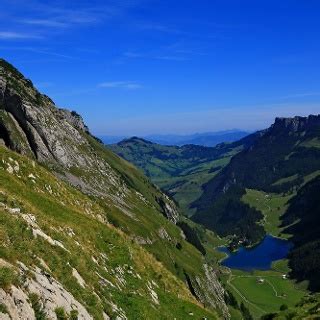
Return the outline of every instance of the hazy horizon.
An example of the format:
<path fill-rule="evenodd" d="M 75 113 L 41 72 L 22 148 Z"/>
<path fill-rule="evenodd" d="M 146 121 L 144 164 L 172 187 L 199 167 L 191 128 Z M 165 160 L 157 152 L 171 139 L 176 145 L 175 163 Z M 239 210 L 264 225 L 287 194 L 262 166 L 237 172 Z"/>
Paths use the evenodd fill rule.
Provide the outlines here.
<path fill-rule="evenodd" d="M 214 134 L 219 134 L 231 132 L 251 132 L 253 131 L 242 130 L 234 128 L 232 129 L 223 130 L 219 131 L 209 131 L 197 132 L 199 131 L 188 133 L 183 133 L 179 134 L 171 133 L 158 133 L 156 132 L 145 135 L 140 136 L 138 135 L 107 135 L 109 134 L 103 135 L 98 135 L 100 136 L 104 136 L 119 137 L 123 136 L 132 137 L 146 137 L 151 136 L 149 137 L 157 136 L 161 137 L 166 136 L 182 136 L 180 137 L 197 135 Z"/>
<path fill-rule="evenodd" d="M 265 129 L 274 123 L 275 118 L 280 117 L 289 117 L 300 116 L 305 117 L 314 114 L 320 114 L 319 105 L 311 106 L 304 112 L 300 110 L 300 106 L 290 106 L 280 110 L 277 108 L 267 111 L 261 110 L 240 110 L 236 112 L 232 109 L 226 110 L 222 113 L 217 110 L 204 113 L 198 113 L 182 114 L 175 117 L 170 122 L 170 115 L 166 116 L 159 116 L 151 121 L 147 118 L 135 118 L 133 122 L 132 119 L 122 119 L 113 124 L 109 123 L 109 127 L 102 126 L 101 132 L 97 127 L 91 132 L 98 136 L 125 136 L 130 137 L 134 136 L 143 137 L 153 135 L 187 135 L 209 133 L 215 133 L 223 131 L 233 131 L 237 130 L 241 131 L 252 132 Z M 229 117 L 230 126 L 225 126 L 226 121 L 225 117 Z M 131 128 L 128 130 L 127 126 L 130 123 L 132 127 L 136 126 L 136 130 Z M 166 129 L 163 128 L 162 121 L 166 124 Z M 246 122 L 240 123 L 245 118 Z M 108 131 L 111 125 L 112 131 Z M 239 127 L 234 127 L 237 123 Z M 184 129 L 187 124 L 188 129 Z M 200 124 L 201 129 L 197 124 Z M 224 122 L 221 121 L 223 118 Z"/>

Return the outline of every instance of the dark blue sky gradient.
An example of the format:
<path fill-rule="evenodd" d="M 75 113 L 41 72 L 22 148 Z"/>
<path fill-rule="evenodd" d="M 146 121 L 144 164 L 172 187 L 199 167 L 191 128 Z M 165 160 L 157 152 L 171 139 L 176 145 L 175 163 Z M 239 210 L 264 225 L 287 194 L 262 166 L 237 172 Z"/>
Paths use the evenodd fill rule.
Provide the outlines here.
<path fill-rule="evenodd" d="M 128 135 L 141 135 L 153 133 L 188 133 L 237 128 L 251 130 L 263 128 L 269 125 L 275 116 L 303 115 L 320 112 L 320 2 L 316 0 L 267 0 L 197 0 L 39 1 L 0 0 L 0 55 L 7 59 L 33 80 L 40 90 L 51 96 L 59 106 L 73 109 L 82 114 L 92 131 L 97 134 Z"/>

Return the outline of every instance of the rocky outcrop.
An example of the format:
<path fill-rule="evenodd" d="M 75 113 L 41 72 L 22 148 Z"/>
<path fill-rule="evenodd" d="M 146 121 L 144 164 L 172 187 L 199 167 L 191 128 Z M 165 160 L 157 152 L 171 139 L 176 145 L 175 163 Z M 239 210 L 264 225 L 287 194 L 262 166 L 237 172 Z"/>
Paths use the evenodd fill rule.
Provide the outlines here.
<path fill-rule="evenodd" d="M 177 223 L 179 218 L 179 214 L 176 207 L 174 203 L 168 196 L 164 195 L 161 197 L 159 197 L 156 199 L 159 205 L 164 216 L 175 224 Z"/>
<path fill-rule="evenodd" d="M 31 305 L 28 301 L 28 296 L 23 290 L 16 287 L 12 286 L 8 292 L 7 292 L 0 288 L 0 303 L 6 307 L 6 313 L 0 314 L 0 319 L 9 320 L 9 319 L 26 320 L 32 320 L 36 319 L 34 311 Z"/>
<path fill-rule="evenodd" d="M 0 288 L 0 304 L 5 307 L 6 311 L 0 315 L 0 319 L 33 320 L 38 319 L 31 301 L 30 296 L 32 295 L 38 299 L 38 303 L 41 307 L 41 311 L 49 319 L 57 319 L 56 310 L 57 308 L 61 308 L 68 314 L 73 311 L 77 311 L 78 319 L 87 320 L 93 319 L 83 305 L 81 304 L 67 291 L 63 287 L 60 283 L 48 274 L 42 271 L 38 268 L 31 270 L 21 263 L 20 264 L 20 272 L 26 279 L 23 287 L 17 287 L 13 285 L 6 291 Z M 27 274 L 33 277 L 26 277 Z"/>
<path fill-rule="evenodd" d="M 306 128 L 310 129 L 311 127 L 318 126 L 320 125 L 320 115 L 311 115 L 307 117 L 302 117 L 298 116 L 290 118 L 277 118 L 275 119 L 275 123 L 272 125 L 271 130 L 285 130 L 295 132 L 306 129 Z"/>
<path fill-rule="evenodd" d="M 50 319 L 55 319 L 56 315 L 55 311 L 57 307 L 62 308 L 69 314 L 72 310 L 77 310 L 78 318 L 80 320 L 88 320 L 93 319 L 84 306 L 77 301 L 70 293 L 66 291 L 62 285 L 56 280 L 49 275 L 43 272 L 38 268 L 32 272 L 33 274 L 33 278 L 27 281 L 27 285 L 28 291 L 35 294 L 40 297 L 43 304 L 44 310 Z"/>
<path fill-rule="evenodd" d="M 84 165 L 86 161 L 80 154 L 75 152 L 73 143 L 77 145 L 87 144 L 86 140 L 81 134 L 81 130 L 87 130 L 81 118 L 74 113 L 56 108 L 52 101 L 41 95 L 36 90 L 27 80 L 17 73 L 12 73 L 0 65 L 0 96 L 1 124 L 1 136 L 7 145 L 16 151 L 27 154 L 31 151 L 38 160 L 44 162 L 56 162 L 66 167 L 77 165 Z M 24 149 L 20 148 L 15 144 L 19 140 L 25 147 Z"/>
<path fill-rule="evenodd" d="M 205 307 L 213 308 L 219 312 L 224 319 L 230 319 L 229 311 L 224 299 L 225 293 L 224 289 L 220 283 L 217 276 L 217 271 L 205 263 L 203 266 L 204 273 L 204 277 L 197 276 L 193 277 L 186 274 L 187 281 L 190 289 L 194 296 L 196 296 L 199 301 L 203 303 Z"/>

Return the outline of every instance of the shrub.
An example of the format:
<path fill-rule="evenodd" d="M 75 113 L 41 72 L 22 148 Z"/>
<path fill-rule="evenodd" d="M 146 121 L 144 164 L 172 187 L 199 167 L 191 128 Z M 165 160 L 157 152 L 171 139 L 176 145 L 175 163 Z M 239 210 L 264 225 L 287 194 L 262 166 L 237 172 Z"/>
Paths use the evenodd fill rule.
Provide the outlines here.
<path fill-rule="evenodd" d="M 236 299 L 233 294 L 229 291 L 225 291 L 225 297 L 224 295 L 225 301 L 226 303 L 231 306 L 235 308 L 235 309 L 239 309 L 239 307 Z"/>
<path fill-rule="evenodd" d="M 176 248 L 179 250 L 183 249 L 182 248 L 182 246 L 180 242 L 179 241 L 176 245 Z"/>
<path fill-rule="evenodd" d="M 249 309 L 242 303 L 241 302 L 240 309 L 240 310 L 243 316 L 244 320 L 253 320 L 253 318 L 250 313 Z"/>
<path fill-rule="evenodd" d="M 5 305 L 1 303 L 0 304 L 0 313 L 7 314 L 8 314 L 8 311 L 6 305 Z"/>
<path fill-rule="evenodd" d="M 186 223 L 184 222 L 180 222 L 176 224 L 181 228 L 184 233 L 186 237 L 186 240 L 190 243 L 195 247 L 204 255 L 206 254 L 206 251 L 201 242 L 199 238 L 196 230 Z"/>
<path fill-rule="evenodd" d="M 29 296 L 30 301 L 35 314 L 35 316 L 36 320 L 46 320 L 47 318 L 46 314 L 41 303 L 40 299 L 38 295 L 34 293 L 31 293 Z"/>
<path fill-rule="evenodd" d="M 1 267 L 0 270 L 0 288 L 4 289 L 5 291 L 9 290 L 12 284 L 17 284 L 17 276 L 14 271 L 10 268 L 6 267 Z"/>
<path fill-rule="evenodd" d="M 261 320 L 272 320 L 278 315 L 274 313 L 268 313 L 270 314 L 266 314 L 261 317 Z"/>
<path fill-rule="evenodd" d="M 64 309 L 65 308 L 59 307 L 55 309 L 55 313 L 56 313 L 57 320 L 68 320 L 66 313 Z"/>
<path fill-rule="evenodd" d="M 70 313 L 69 320 L 78 320 L 78 311 L 76 310 L 72 310 Z"/>

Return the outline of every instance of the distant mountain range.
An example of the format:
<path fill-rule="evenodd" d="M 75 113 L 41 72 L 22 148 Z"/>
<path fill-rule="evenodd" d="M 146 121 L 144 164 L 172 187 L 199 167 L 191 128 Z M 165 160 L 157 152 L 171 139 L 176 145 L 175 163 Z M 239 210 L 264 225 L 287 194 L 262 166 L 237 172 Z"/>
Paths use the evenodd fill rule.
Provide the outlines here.
<path fill-rule="evenodd" d="M 190 216 L 195 212 L 190 205 L 201 196 L 204 184 L 212 178 L 229 162 L 232 157 L 244 148 L 248 148 L 260 134 L 252 134 L 233 143 L 222 143 L 214 147 L 208 147 L 191 144 L 180 146 L 170 146 L 158 144 L 141 138 L 135 137 L 123 140 L 116 144 L 108 145 L 109 148 L 120 156 L 142 169 L 146 175 L 150 177 L 153 182 L 164 190 L 176 200 L 185 215 Z"/>
<path fill-rule="evenodd" d="M 244 131 L 236 129 L 229 130 L 214 132 L 198 133 L 187 135 L 177 135 L 171 134 L 165 135 L 157 134 L 144 136 L 140 137 L 151 142 L 163 145 L 172 146 L 181 146 L 191 144 L 210 147 L 216 146 L 218 144 L 224 142 L 233 142 L 241 139 L 249 134 L 249 132 Z M 125 136 L 100 136 L 99 138 L 106 144 L 114 144 L 131 137 Z"/>

